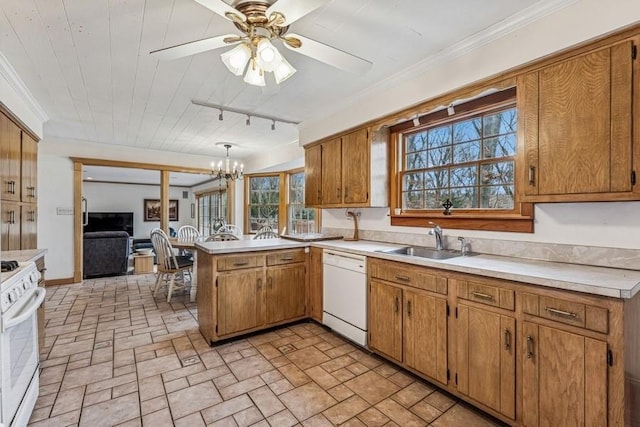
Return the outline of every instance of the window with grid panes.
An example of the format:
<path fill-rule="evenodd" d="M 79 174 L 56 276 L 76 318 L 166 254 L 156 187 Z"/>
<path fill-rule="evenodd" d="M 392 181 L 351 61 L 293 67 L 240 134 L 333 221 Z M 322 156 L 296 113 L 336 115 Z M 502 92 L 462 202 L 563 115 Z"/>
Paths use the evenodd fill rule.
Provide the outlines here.
<path fill-rule="evenodd" d="M 452 204 L 453 209 L 514 210 L 515 181 L 514 170 L 516 147 L 517 111 L 515 105 L 487 111 L 460 119 L 437 123 L 426 127 L 404 133 L 402 143 L 403 169 L 400 173 L 402 198 L 402 208 L 407 211 L 442 210 L 442 206 L 448 199 Z"/>
<path fill-rule="evenodd" d="M 280 175 L 274 175 L 270 176 L 252 176 L 248 177 L 249 181 L 248 187 L 249 191 L 248 198 L 248 212 L 249 210 L 248 227 L 249 233 L 254 233 L 263 226 L 269 225 L 275 230 L 279 230 L 280 189 Z"/>
<path fill-rule="evenodd" d="M 317 233 L 316 209 L 312 208 L 305 208 L 304 204 L 305 184 L 305 176 L 304 171 L 288 174 L 288 185 L 287 228 L 287 234 Z"/>
<path fill-rule="evenodd" d="M 215 233 L 222 224 L 229 221 L 227 203 L 227 195 L 226 190 L 201 194 L 196 196 L 198 217 L 197 227 L 203 236 L 208 236 Z"/>

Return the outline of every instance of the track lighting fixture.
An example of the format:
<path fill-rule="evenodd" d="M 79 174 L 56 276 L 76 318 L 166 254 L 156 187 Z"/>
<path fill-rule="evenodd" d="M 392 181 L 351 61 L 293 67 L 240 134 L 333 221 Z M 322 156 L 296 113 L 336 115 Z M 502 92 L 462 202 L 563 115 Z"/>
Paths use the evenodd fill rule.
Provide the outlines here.
<path fill-rule="evenodd" d="M 413 125 L 417 127 L 418 126 L 420 125 L 420 122 L 418 114 L 416 114 L 416 115 L 413 119 Z"/>
<path fill-rule="evenodd" d="M 251 118 L 256 118 L 271 121 L 271 130 L 276 130 L 276 122 L 285 123 L 295 125 L 299 124 L 299 122 L 284 119 L 276 117 L 258 114 L 245 110 L 228 107 L 196 100 L 191 100 L 192 104 L 219 110 L 218 120 L 224 120 L 223 113 L 227 112 L 239 114 L 246 116 L 245 126 L 251 126 Z"/>
<path fill-rule="evenodd" d="M 447 108 L 447 112 L 449 116 L 454 115 L 455 113 L 454 105 L 452 102 Z"/>

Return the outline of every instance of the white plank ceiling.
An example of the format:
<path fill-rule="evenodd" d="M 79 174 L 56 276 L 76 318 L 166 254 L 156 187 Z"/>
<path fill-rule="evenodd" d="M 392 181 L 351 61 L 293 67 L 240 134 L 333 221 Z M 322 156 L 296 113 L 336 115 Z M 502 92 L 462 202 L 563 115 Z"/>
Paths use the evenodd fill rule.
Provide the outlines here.
<path fill-rule="evenodd" d="M 218 120 L 218 111 L 191 104 L 193 99 L 299 122 L 320 119 L 330 111 L 332 104 L 353 96 L 452 46 L 493 26 L 499 26 L 524 15 L 542 3 L 559 3 L 551 0 L 333 0 L 293 24 L 289 31 L 301 34 L 371 61 L 374 67 L 364 75 L 358 77 L 276 45 L 298 72 L 275 91 L 249 86 L 225 68 L 219 56 L 226 48 L 172 61 L 160 62 L 149 55 L 149 51 L 206 37 L 238 32 L 234 25 L 192 0 L 1 0 L 0 5 L 0 50 L 51 119 L 45 125 L 45 135 L 69 139 L 220 157 L 225 153 L 216 143 L 229 142 L 235 145 L 231 156 L 241 160 L 257 152 L 298 140 L 297 126 L 278 123 L 274 132 L 270 121 L 254 118 L 247 127 L 244 115 L 225 113 L 223 122 Z"/>

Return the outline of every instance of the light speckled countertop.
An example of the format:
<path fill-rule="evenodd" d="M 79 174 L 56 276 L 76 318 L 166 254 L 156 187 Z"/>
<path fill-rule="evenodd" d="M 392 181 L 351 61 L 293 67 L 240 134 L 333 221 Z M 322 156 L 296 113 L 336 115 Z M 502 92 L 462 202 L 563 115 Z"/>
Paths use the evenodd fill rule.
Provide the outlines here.
<path fill-rule="evenodd" d="M 630 299 L 640 291 L 640 271 L 588 266 L 481 254 L 438 260 L 377 252 L 381 250 L 402 247 L 402 245 L 370 241 L 355 241 L 331 240 L 309 243 L 280 239 L 251 240 L 247 239 L 235 241 L 196 243 L 197 248 L 212 255 L 232 253 L 305 247 L 310 246 L 344 251 L 367 256 L 452 271 L 479 275 L 560 289 L 587 293 L 609 297 Z"/>

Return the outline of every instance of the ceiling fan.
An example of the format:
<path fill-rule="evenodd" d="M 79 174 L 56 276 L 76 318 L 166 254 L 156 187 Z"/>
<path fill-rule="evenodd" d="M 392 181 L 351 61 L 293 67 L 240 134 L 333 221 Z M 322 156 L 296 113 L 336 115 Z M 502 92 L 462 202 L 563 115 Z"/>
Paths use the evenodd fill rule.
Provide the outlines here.
<path fill-rule="evenodd" d="M 181 44 L 149 52 L 155 57 L 162 60 L 171 60 L 233 45 L 238 46 L 221 54 L 222 61 L 232 73 L 239 76 L 245 73 L 244 81 L 255 86 L 265 86 L 264 72 L 272 72 L 278 84 L 292 76 L 296 71 L 271 42 L 280 40 L 286 48 L 345 71 L 363 75 L 373 63 L 338 49 L 297 34 L 288 33 L 289 25 L 331 0 L 236 0 L 233 7 L 222 0 L 194 0 L 212 11 L 231 21 L 243 35 L 227 34 Z"/>

